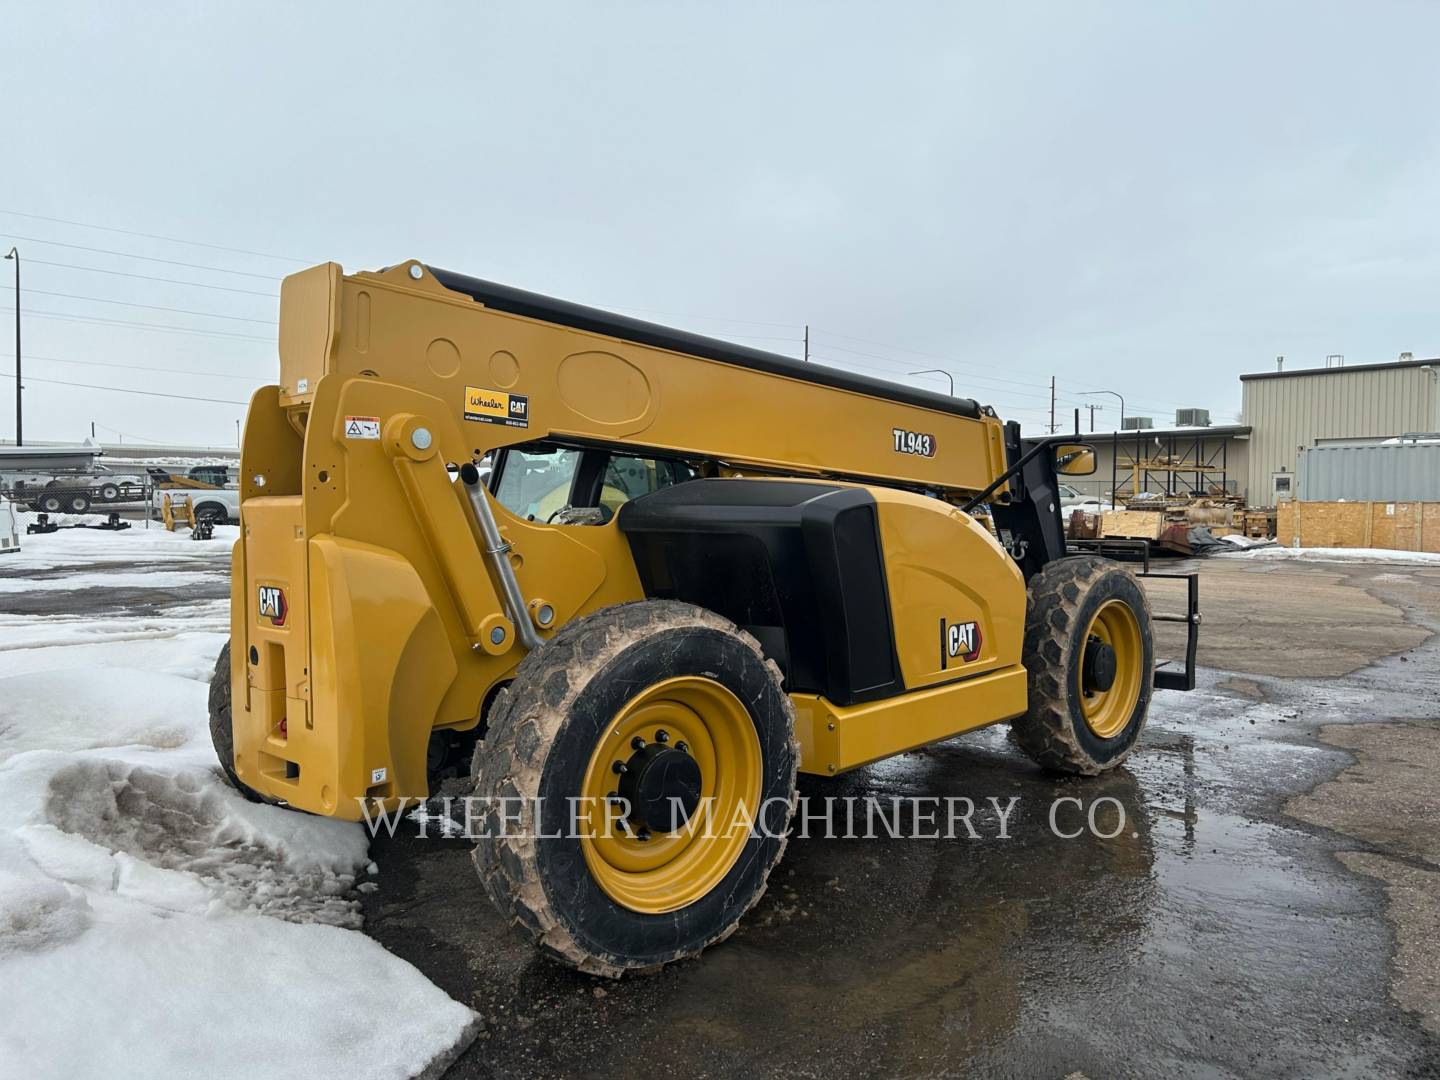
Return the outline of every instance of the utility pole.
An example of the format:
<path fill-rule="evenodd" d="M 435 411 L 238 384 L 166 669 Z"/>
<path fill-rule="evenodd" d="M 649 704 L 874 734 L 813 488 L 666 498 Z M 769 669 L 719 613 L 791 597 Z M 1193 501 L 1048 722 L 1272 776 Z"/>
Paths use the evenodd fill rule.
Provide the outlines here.
<path fill-rule="evenodd" d="M 1048 431 L 1049 434 L 1054 434 L 1057 429 L 1055 414 L 1056 402 L 1056 377 L 1052 375 L 1050 387 L 1050 417 Z"/>
<path fill-rule="evenodd" d="M 804 361 L 808 363 L 809 359 L 809 350 L 810 328 L 807 323 L 804 328 Z"/>
<path fill-rule="evenodd" d="M 1125 405 L 1123 396 L 1117 392 L 1112 390 L 1100 390 L 1089 392 L 1082 392 L 1082 396 L 1094 396 L 1107 395 L 1116 397 L 1120 403 L 1120 429 L 1124 429 L 1125 409 Z"/>
<path fill-rule="evenodd" d="M 17 247 L 13 247 L 4 258 L 15 262 L 15 368 L 16 390 L 16 447 L 23 445 L 23 405 L 21 327 L 21 303 L 20 258 Z"/>
<path fill-rule="evenodd" d="M 1095 413 L 1104 409 L 1102 405 L 1087 404 L 1085 407 L 1089 410 L 1089 430 L 1092 434 L 1095 430 Z"/>
<path fill-rule="evenodd" d="M 236 419 L 236 436 L 237 448 L 240 448 L 241 433 L 240 420 Z"/>

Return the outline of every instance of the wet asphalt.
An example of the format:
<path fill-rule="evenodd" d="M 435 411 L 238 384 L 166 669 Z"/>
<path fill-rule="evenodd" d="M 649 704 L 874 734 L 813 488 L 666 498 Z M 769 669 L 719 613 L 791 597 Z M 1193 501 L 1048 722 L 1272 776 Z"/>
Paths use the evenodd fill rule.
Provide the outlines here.
<path fill-rule="evenodd" d="M 1426 922 L 1440 910 L 1440 863 L 1415 854 L 1406 838 L 1437 827 L 1430 779 L 1440 759 L 1440 570 L 1226 564 L 1202 563 L 1209 647 L 1197 692 L 1158 693 L 1141 748 L 1122 768 L 1094 780 L 1055 779 L 1039 771 L 994 727 L 832 779 L 801 778 L 813 808 L 828 798 L 974 799 L 976 838 L 918 839 L 801 837 L 793 838 L 766 894 L 728 943 L 652 976 L 611 981 L 577 974 L 546 961 L 505 927 L 480 890 L 464 840 L 447 840 L 410 822 L 372 846 L 379 889 L 363 896 L 367 933 L 481 1015 L 481 1030 L 447 1077 L 640 1076 L 1355 1077 L 1440 1075 L 1440 996 L 1422 988 L 1397 1001 L 1397 950 L 1428 965 Z M 222 566 L 213 589 L 60 591 L 0 596 L 0 614 L 156 610 L 225 595 Z M 1328 795 L 1338 780 L 1373 783 L 1354 763 L 1390 732 L 1405 732 L 1412 769 L 1382 772 L 1388 801 L 1384 826 L 1368 828 Z M 1354 858 L 1391 859 L 1419 878 L 1421 917 L 1397 909 L 1383 881 L 1345 865 Z M 1058 798 L 1095 805 L 1099 836 L 1057 837 L 1049 815 Z M 1056 827 L 1069 834 L 1086 824 L 1075 802 L 1058 804 Z M 1347 750 L 1321 739 L 1331 724 L 1357 731 Z M 987 800 L 1014 806 L 1003 828 Z"/>
<path fill-rule="evenodd" d="M 996 728 L 946 742 L 832 780 L 802 779 L 802 793 L 814 799 L 969 797 L 982 806 L 1018 797 L 1003 840 L 994 812 L 976 812 L 978 839 L 792 839 L 768 893 L 729 941 L 696 960 L 618 983 L 570 973 L 537 956 L 500 922 L 474 881 L 468 843 L 415 835 L 413 825 L 373 847 L 381 889 L 366 897 L 367 932 L 470 1006 L 484 1019 L 477 1040 L 446 1075 L 479 1076 L 1440 1076 L 1440 1039 L 1391 997 L 1396 935 L 1381 882 L 1348 870 L 1335 852 L 1372 845 L 1286 815 L 1286 801 L 1334 777 L 1355 760 L 1316 738 L 1321 725 L 1396 719 L 1431 732 L 1440 715 L 1440 648 L 1425 643 L 1435 616 L 1407 599 L 1419 587 L 1440 596 L 1440 575 L 1403 587 L 1371 583 L 1375 570 L 1265 569 L 1239 584 L 1263 607 L 1267 589 L 1292 595 L 1314 586 L 1314 626 L 1292 625 L 1299 635 L 1344 629 L 1334 596 L 1353 596 L 1356 619 L 1408 626 L 1423 643 L 1347 674 L 1303 679 L 1209 670 L 1193 694 L 1158 693 L 1142 748 L 1123 768 L 1095 780 L 1054 779 L 1038 771 Z M 1118 800 L 1127 825 L 1113 838 L 1059 838 L 1048 820 L 1055 799 Z M 1285 668 L 1286 634 L 1271 632 L 1251 649 L 1251 667 Z M 1115 832 L 1115 803 L 1102 803 L 1096 825 Z M 1083 819 L 1062 803 L 1057 824 L 1072 833 Z M 1207 579 L 1246 571 L 1204 567 Z M 1236 605 L 1227 608 L 1228 622 L 1247 621 Z"/>

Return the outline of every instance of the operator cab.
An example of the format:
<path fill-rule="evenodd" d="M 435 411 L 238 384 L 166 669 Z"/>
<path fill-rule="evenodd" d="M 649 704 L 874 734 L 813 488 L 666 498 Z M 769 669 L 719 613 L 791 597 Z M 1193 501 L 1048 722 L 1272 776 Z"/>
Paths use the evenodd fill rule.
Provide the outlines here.
<path fill-rule="evenodd" d="M 633 499 L 697 478 L 701 473 L 691 465 L 678 459 L 617 453 L 604 449 L 567 447 L 552 443 L 539 443 L 499 450 L 488 482 L 491 493 L 506 509 L 527 520 L 551 524 L 588 525 L 609 523 L 621 506 Z"/>

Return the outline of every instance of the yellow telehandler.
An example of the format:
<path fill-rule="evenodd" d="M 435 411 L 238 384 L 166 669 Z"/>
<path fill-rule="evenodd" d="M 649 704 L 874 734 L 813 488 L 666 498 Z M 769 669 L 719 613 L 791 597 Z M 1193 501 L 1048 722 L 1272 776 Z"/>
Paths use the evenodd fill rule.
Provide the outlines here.
<path fill-rule="evenodd" d="M 222 769 L 247 796 L 352 821 L 426 799 L 448 775 L 472 779 L 477 868 L 486 891 L 510 923 L 553 956 L 586 972 L 613 976 L 693 955 L 731 934 L 781 856 L 797 797 L 797 771 L 827 777 L 978 727 L 1009 720 L 1020 746 L 1048 770 L 1089 775 L 1117 766 L 1136 745 L 1155 687 L 1192 688 L 1199 604 L 1191 577 L 1184 667 L 1156 666 L 1149 601 L 1135 575 L 1113 561 L 1066 552 L 1055 475 L 1093 472 L 1094 450 L 1075 440 L 1026 441 L 987 406 L 742 347 L 411 262 L 352 276 L 327 263 L 284 280 L 279 334 L 280 380 L 253 396 L 242 445 L 242 535 L 234 549 L 231 635 L 211 688 L 211 728 Z"/>

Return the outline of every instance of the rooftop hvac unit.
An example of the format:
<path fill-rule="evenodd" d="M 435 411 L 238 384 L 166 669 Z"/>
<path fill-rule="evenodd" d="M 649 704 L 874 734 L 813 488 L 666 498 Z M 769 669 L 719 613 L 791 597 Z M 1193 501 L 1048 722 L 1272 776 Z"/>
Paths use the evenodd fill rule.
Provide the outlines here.
<path fill-rule="evenodd" d="M 1122 429 L 1127 430 L 1137 430 L 1154 428 L 1154 421 L 1152 417 L 1131 416 L 1123 419 L 1122 424 Z"/>
<path fill-rule="evenodd" d="M 1175 416 L 1175 424 L 1179 427 L 1210 427 L 1210 415 L 1208 409 L 1195 408 L 1177 409 Z"/>

